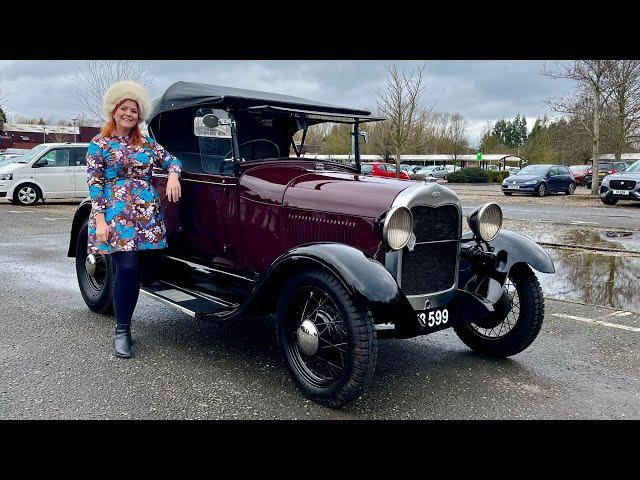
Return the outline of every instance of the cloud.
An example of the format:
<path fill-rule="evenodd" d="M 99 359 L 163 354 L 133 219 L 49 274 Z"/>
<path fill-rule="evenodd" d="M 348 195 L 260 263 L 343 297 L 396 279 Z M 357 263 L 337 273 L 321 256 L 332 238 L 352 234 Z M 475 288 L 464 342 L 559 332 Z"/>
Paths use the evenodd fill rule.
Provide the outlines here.
<path fill-rule="evenodd" d="M 363 60 L 337 60 L 315 61 L 278 60 L 236 61 L 231 60 L 199 61 L 184 60 L 145 61 L 154 80 L 149 90 L 153 97 L 159 96 L 169 85 L 178 80 L 217 84 L 293 95 L 333 104 L 369 109 L 375 109 L 377 102 L 377 91 L 385 88 L 387 65 L 394 64 L 408 72 L 419 67 L 425 61 Z M 476 143 L 486 122 L 494 122 L 500 118 L 511 118 L 518 113 L 525 114 L 529 120 L 529 129 L 536 118 L 550 112 L 545 102 L 548 98 L 565 94 L 572 87 L 569 82 L 540 76 L 543 61 L 427 61 L 425 73 L 426 90 L 422 102 L 425 107 L 431 107 L 440 112 L 460 112 L 469 123 L 472 143 Z M 7 94 L 6 110 L 10 113 L 57 119 L 69 119 L 81 111 L 74 97 L 75 75 L 82 66 L 82 61 L 12 61 L 0 61 L 0 89 Z"/>

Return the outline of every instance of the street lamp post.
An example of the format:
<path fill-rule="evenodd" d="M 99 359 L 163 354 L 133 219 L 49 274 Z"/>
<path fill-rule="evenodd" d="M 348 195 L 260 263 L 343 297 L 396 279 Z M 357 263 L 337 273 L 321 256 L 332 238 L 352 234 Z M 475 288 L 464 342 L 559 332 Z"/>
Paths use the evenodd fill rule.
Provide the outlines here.
<path fill-rule="evenodd" d="M 46 126 L 43 125 L 44 141 L 44 143 L 48 143 L 46 141 Z"/>
<path fill-rule="evenodd" d="M 76 143 L 76 126 L 77 118 L 73 118 L 72 121 L 73 121 L 74 131 L 74 143 Z"/>

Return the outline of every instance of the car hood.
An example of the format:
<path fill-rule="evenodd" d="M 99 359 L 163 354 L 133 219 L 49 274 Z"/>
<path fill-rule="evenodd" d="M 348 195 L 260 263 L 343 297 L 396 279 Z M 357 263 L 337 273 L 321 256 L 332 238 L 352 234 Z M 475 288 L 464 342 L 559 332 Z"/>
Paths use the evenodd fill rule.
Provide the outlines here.
<path fill-rule="evenodd" d="M 284 195 L 284 204 L 291 208 L 295 208 L 375 218 L 390 208 L 396 196 L 405 189 L 416 184 L 414 181 L 334 172 L 309 172 L 294 179 L 289 185 Z"/>
<path fill-rule="evenodd" d="M 633 172 L 629 173 L 625 172 L 620 172 L 622 173 L 611 174 L 607 175 L 606 178 L 608 180 L 623 180 L 636 181 L 636 182 L 640 181 L 640 172 Z"/>
<path fill-rule="evenodd" d="M 11 173 L 24 167 L 28 165 L 25 163 L 11 163 L 4 165 L 0 166 L 0 174 L 4 174 Z"/>
<path fill-rule="evenodd" d="M 540 180 L 543 178 L 539 175 L 513 175 L 508 177 L 508 182 L 516 181 L 516 183 L 523 183 L 527 181 L 534 180 Z"/>

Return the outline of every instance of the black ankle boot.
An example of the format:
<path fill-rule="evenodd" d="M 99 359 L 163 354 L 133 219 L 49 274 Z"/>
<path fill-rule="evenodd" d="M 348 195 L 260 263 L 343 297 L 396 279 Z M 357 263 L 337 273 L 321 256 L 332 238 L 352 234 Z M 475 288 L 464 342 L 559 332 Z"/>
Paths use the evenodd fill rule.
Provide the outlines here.
<path fill-rule="evenodd" d="M 125 358 L 129 358 L 133 356 L 133 352 L 131 347 L 132 343 L 130 328 L 130 325 L 126 324 L 116 324 L 114 339 L 114 347 L 115 355 L 119 357 Z"/>

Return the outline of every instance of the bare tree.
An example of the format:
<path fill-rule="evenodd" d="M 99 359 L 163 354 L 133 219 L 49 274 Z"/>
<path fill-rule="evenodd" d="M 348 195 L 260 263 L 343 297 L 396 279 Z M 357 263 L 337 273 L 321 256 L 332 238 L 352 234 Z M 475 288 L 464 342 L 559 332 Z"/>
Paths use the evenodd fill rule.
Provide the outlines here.
<path fill-rule="evenodd" d="M 75 94 L 77 102 L 82 109 L 93 121 L 100 122 L 104 120 L 104 114 L 102 108 L 102 99 L 107 89 L 115 82 L 125 80 L 135 81 L 148 88 L 152 83 L 153 79 L 148 72 L 145 62 L 125 60 L 107 60 L 105 61 L 85 61 L 76 76 Z"/>
<path fill-rule="evenodd" d="M 619 60 L 613 62 L 612 75 L 612 85 L 611 105 L 614 116 L 614 153 L 617 160 L 621 159 L 622 151 L 627 144 L 637 139 L 640 128 L 640 60 Z"/>
<path fill-rule="evenodd" d="M 423 82 L 424 70 L 427 64 L 423 64 L 417 71 L 413 71 L 407 76 L 404 72 L 400 72 L 395 65 L 387 66 L 387 81 L 386 90 L 378 92 L 378 107 L 389 123 L 388 139 L 395 151 L 396 167 L 396 177 L 400 176 L 400 161 L 402 150 L 407 146 L 416 125 L 424 120 L 425 111 L 419 108 L 420 98 L 425 89 Z"/>
<path fill-rule="evenodd" d="M 6 121 L 6 115 L 5 108 L 7 95 L 0 89 L 0 132 L 4 132 L 4 124 Z"/>
<path fill-rule="evenodd" d="M 587 129 L 592 137 L 592 169 L 593 173 L 592 194 L 597 196 L 599 188 L 598 168 L 597 164 L 600 153 L 600 120 L 601 110 L 612 93 L 613 82 L 612 73 L 614 62 L 610 60 L 577 60 L 565 64 L 557 63 L 555 68 L 551 69 L 543 68 L 542 74 L 554 78 L 562 78 L 572 80 L 578 84 L 578 94 L 559 99 L 553 99 L 548 102 L 552 109 L 560 113 L 571 114 L 580 116 L 581 112 L 588 111 L 589 102 L 592 106 L 592 120 L 591 127 Z M 587 122 L 582 122 L 586 126 Z"/>
<path fill-rule="evenodd" d="M 456 112 L 450 116 L 450 120 L 446 130 L 445 136 L 447 143 L 446 153 L 452 154 L 456 163 L 459 155 L 466 153 L 469 147 L 468 132 L 468 123 L 462 116 L 460 113 Z"/>

